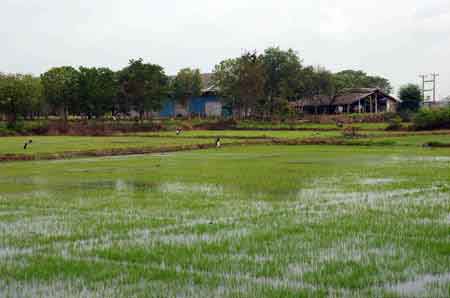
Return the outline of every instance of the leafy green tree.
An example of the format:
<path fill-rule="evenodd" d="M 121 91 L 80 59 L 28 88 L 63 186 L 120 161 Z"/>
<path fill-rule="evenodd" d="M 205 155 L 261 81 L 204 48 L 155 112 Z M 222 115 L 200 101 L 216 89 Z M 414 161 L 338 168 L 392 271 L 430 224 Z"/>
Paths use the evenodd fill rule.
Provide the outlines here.
<path fill-rule="evenodd" d="M 41 79 L 43 86 L 45 96 L 48 102 L 53 109 L 62 112 L 63 118 L 67 123 L 68 116 L 71 111 L 79 111 L 78 101 L 77 103 L 79 87 L 79 73 L 75 68 L 68 66 L 59 67 L 53 68 L 41 75 Z"/>
<path fill-rule="evenodd" d="M 389 94 L 392 92 L 392 87 L 390 83 L 387 79 L 377 76 L 368 76 L 365 72 L 361 71 L 348 70 L 344 70 L 335 74 L 334 77 L 336 90 L 339 91 L 350 88 L 378 88 Z"/>
<path fill-rule="evenodd" d="M 213 73 L 212 80 L 214 84 L 218 89 L 221 96 L 226 100 L 228 105 L 232 108 L 240 105 L 239 100 L 239 85 L 239 78 L 240 58 L 234 58 L 232 59 L 227 59 L 221 62 L 215 66 Z"/>
<path fill-rule="evenodd" d="M 335 87 L 332 73 L 324 68 L 320 67 L 319 67 L 314 71 L 313 80 L 312 90 L 314 94 L 315 95 L 319 95 L 334 96 L 335 94 Z"/>
<path fill-rule="evenodd" d="M 296 96 L 300 86 L 299 83 L 301 77 L 302 61 L 299 57 L 296 52 L 291 49 L 284 51 L 277 47 L 273 47 L 265 50 L 262 58 L 265 70 L 266 81 L 265 86 L 265 91 L 269 101 L 274 97 L 291 98 Z"/>
<path fill-rule="evenodd" d="M 41 80 L 39 77 L 35 77 L 31 75 L 24 75 L 22 79 L 23 87 L 25 91 L 26 96 L 26 100 L 28 103 L 24 110 L 27 115 L 23 115 L 24 117 L 28 116 L 32 116 L 41 114 L 45 111 L 46 107 L 46 103 L 43 92 L 43 88 Z"/>
<path fill-rule="evenodd" d="M 80 105 L 79 110 L 90 118 L 93 116 L 100 118 L 106 113 L 113 110 L 114 100 L 118 92 L 118 85 L 115 73 L 108 68 L 91 68 L 79 67 L 79 80 L 78 84 L 79 90 L 78 92 Z"/>
<path fill-rule="evenodd" d="M 405 111 L 418 111 L 420 108 L 422 100 L 423 102 L 422 94 L 421 90 L 419 86 L 414 84 L 408 84 L 401 87 L 399 93 L 399 97 L 402 102 L 400 105 L 400 110 Z"/>
<path fill-rule="evenodd" d="M 169 92 L 168 77 L 166 76 L 162 67 L 158 65 L 147 63 L 143 63 L 143 59 L 136 60 L 131 60 L 128 66 L 119 72 L 119 81 L 121 92 L 122 105 L 126 105 L 121 110 L 132 108 L 136 109 L 140 115 L 140 119 L 142 120 L 145 112 L 159 110 L 162 106 L 162 102 Z"/>
<path fill-rule="evenodd" d="M 263 100 L 265 95 L 265 70 L 262 58 L 255 53 L 246 53 L 238 58 L 225 60 L 216 66 L 213 75 L 214 84 L 218 87 L 222 96 L 227 98 L 232 107 L 237 109 L 239 117 L 243 115 L 247 116 L 258 111 L 260 112 L 264 104 Z"/>
<path fill-rule="evenodd" d="M 178 99 L 185 106 L 189 98 L 198 96 L 201 94 L 202 86 L 202 78 L 200 74 L 200 70 L 196 69 L 184 68 L 179 71 L 174 79 L 173 79 L 171 88 L 176 99 Z"/>
<path fill-rule="evenodd" d="M 25 117 L 36 109 L 41 101 L 42 97 L 42 90 L 39 79 L 35 78 L 30 75 L 12 74 L 4 75 L 0 74 L 0 112 L 6 114 L 9 125 L 15 126 L 18 116 L 22 116 Z"/>
<path fill-rule="evenodd" d="M 262 60 L 262 56 L 259 56 L 255 53 L 247 53 L 241 56 L 239 60 L 238 82 L 237 86 L 239 109 L 243 111 L 245 117 L 255 113 L 261 105 L 259 103 L 264 102 L 265 92 L 265 68 Z M 263 108 L 260 112 L 264 112 Z"/>

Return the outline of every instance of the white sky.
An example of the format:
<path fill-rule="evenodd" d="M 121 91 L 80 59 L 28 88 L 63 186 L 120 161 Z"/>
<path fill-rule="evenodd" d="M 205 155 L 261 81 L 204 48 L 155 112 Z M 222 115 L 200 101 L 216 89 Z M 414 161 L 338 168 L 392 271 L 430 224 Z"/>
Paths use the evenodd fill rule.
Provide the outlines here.
<path fill-rule="evenodd" d="M 439 72 L 438 95 L 442 97 L 450 95 L 450 0 L 277 0 L 122 0 L 0 0 L 0 72 L 25 72 L 38 74 L 53 66 L 69 65 L 78 66 L 107 66 L 117 70 L 126 65 L 129 59 L 141 57 L 150 62 L 162 65 L 169 75 L 184 67 L 198 67 L 204 72 L 210 72 L 218 61 L 240 55 L 245 50 L 262 50 L 270 45 L 296 49 L 307 65 L 321 65 L 333 71 L 348 69 L 359 69 L 389 78 L 398 91 L 398 86 L 409 82 L 419 83 L 418 75 L 422 73 Z"/>

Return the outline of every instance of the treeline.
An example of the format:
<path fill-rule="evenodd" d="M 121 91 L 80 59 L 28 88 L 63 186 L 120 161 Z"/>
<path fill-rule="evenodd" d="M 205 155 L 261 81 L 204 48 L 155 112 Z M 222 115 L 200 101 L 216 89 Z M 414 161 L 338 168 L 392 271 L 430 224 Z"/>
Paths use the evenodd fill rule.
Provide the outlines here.
<path fill-rule="evenodd" d="M 392 87 L 387 79 L 377 76 L 370 76 L 362 71 L 349 70 L 333 73 L 322 67 L 304 66 L 303 62 L 296 52 L 291 49 L 284 51 L 277 47 L 267 48 L 261 55 L 256 52 L 249 52 L 237 58 L 225 60 L 215 66 L 214 75 L 214 81 L 223 96 L 230 101 L 234 108 L 238 109 L 238 113 L 245 116 L 254 115 L 271 117 L 275 114 L 286 114 L 289 101 L 304 99 L 319 100 L 319 96 L 333 96 L 347 88 L 379 88 L 388 93 L 392 92 Z"/>
<path fill-rule="evenodd" d="M 76 68 L 69 66 L 55 67 L 37 77 L 31 75 L 13 74 L 0 74 L 0 116 L 5 115 L 9 123 L 15 123 L 18 118 L 30 118 L 51 115 L 58 115 L 67 121 L 69 115 L 83 116 L 89 118 L 99 118 L 109 115 L 128 114 L 132 111 L 136 111 L 141 119 L 151 112 L 160 110 L 165 99 L 172 98 L 185 105 L 190 97 L 200 95 L 202 88 L 202 78 L 199 70 L 186 68 L 179 71 L 175 77 L 169 78 L 162 67 L 156 64 L 146 63 L 141 59 L 131 60 L 127 66 L 117 72 L 107 68 L 85 67 Z M 386 78 L 369 76 L 361 71 L 348 70 L 333 74 L 329 71 L 320 67 L 305 66 L 296 52 L 290 49 L 285 51 L 275 47 L 266 49 L 261 55 L 254 52 L 220 62 L 214 69 L 212 83 L 232 110 L 237 110 L 240 115 L 265 115 L 269 117 L 286 111 L 288 101 L 323 95 L 334 95 L 344 88 L 361 87 L 378 87 L 390 93 L 392 87 Z"/>
<path fill-rule="evenodd" d="M 169 94 L 169 80 L 161 66 L 143 62 L 142 58 L 137 60 L 131 60 L 128 66 L 119 71 L 115 72 L 107 68 L 94 68 L 81 67 L 77 69 L 67 66 L 53 68 L 38 77 L 34 77 L 30 75 L 10 74 L 0 74 L 0 113 L 5 114 L 9 123 L 15 123 L 18 117 L 29 118 L 51 114 L 60 115 L 62 119 L 67 120 L 69 115 L 84 116 L 88 118 L 100 118 L 107 114 L 114 115 L 121 113 L 128 113 L 133 110 L 139 113 L 142 118 L 146 111 L 154 111 L 160 109 L 162 102 Z"/>

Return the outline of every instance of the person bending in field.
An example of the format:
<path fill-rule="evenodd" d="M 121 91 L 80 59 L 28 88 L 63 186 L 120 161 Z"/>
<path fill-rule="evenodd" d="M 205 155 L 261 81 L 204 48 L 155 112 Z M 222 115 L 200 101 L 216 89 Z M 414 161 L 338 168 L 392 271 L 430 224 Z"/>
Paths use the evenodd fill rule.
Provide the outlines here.
<path fill-rule="evenodd" d="M 215 145 L 216 143 L 216 148 L 220 148 L 221 146 L 221 140 L 219 136 L 216 140 Z"/>
<path fill-rule="evenodd" d="M 32 144 L 32 140 L 31 139 L 29 140 L 28 141 L 24 143 L 24 148 L 23 146 L 24 150 L 26 150 L 28 146 Z"/>
<path fill-rule="evenodd" d="M 177 128 L 176 131 L 176 135 L 180 135 L 182 131 L 181 128 Z"/>

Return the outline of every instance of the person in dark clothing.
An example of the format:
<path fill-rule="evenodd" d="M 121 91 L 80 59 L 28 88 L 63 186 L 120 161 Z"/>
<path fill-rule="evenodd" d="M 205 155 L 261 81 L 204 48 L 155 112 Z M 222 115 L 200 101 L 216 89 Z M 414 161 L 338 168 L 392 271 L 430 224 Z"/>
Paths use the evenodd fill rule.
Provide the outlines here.
<path fill-rule="evenodd" d="M 216 140 L 215 145 L 216 143 L 216 148 L 220 148 L 221 146 L 221 140 L 219 136 Z"/>
<path fill-rule="evenodd" d="M 28 146 L 32 144 L 32 140 L 31 139 L 29 140 L 28 141 L 24 143 L 24 148 L 23 146 L 24 150 L 26 150 Z"/>

